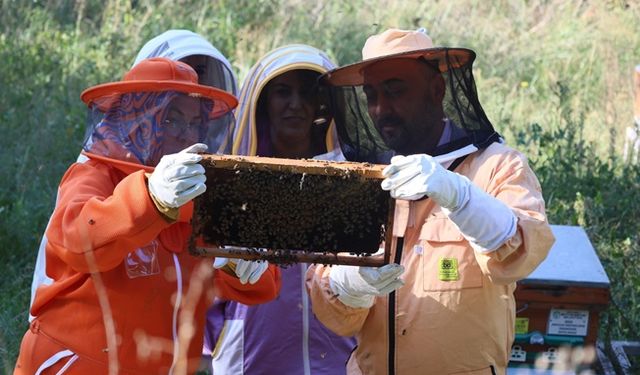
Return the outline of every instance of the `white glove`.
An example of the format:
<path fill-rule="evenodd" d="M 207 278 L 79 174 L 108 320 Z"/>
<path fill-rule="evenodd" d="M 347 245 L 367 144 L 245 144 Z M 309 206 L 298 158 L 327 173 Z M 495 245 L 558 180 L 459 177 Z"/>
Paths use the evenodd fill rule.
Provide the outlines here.
<path fill-rule="evenodd" d="M 383 170 L 383 174 L 386 178 L 381 184 L 382 189 L 390 192 L 393 198 L 408 200 L 417 200 L 427 195 L 442 207 L 453 210 L 461 205 L 465 198 L 465 187 L 469 184 L 469 180 L 464 177 L 445 169 L 431 156 L 423 154 L 405 156 L 398 155 L 391 158 L 391 163 Z"/>
<path fill-rule="evenodd" d="M 262 275 L 268 268 L 268 261 L 251 261 L 240 259 L 234 259 L 218 257 L 214 261 L 214 268 L 218 269 L 226 266 L 234 271 L 239 280 L 242 284 L 246 284 L 248 281 L 250 284 L 254 284 L 259 280 Z"/>
<path fill-rule="evenodd" d="M 348 306 L 356 308 L 370 308 L 374 303 L 376 296 L 382 296 L 390 293 L 404 284 L 400 277 L 404 271 L 404 267 L 398 264 L 393 263 L 378 267 L 365 267 L 338 265 L 331 267 L 329 278 L 330 287 L 333 292 L 341 302 Z"/>
<path fill-rule="evenodd" d="M 470 243 L 475 250 L 484 253 L 490 252 L 498 248 L 514 235 L 517 227 L 517 220 L 512 210 L 501 201 L 478 188 L 466 177 L 444 169 L 433 157 L 423 154 L 406 156 L 396 156 L 391 159 L 391 164 L 383 170 L 383 174 L 386 178 L 381 185 L 384 190 L 389 190 L 394 198 L 413 200 L 419 199 L 426 195 L 432 199 L 439 205 Z"/>
<path fill-rule="evenodd" d="M 197 143 L 175 154 L 164 155 L 149 178 L 148 184 L 150 192 L 158 202 L 167 207 L 174 208 L 179 207 L 206 191 L 205 181 L 206 181 L 204 166 L 198 164 L 202 157 L 196 153 L 207 151 L 207 145 L 201 143 Z"/>

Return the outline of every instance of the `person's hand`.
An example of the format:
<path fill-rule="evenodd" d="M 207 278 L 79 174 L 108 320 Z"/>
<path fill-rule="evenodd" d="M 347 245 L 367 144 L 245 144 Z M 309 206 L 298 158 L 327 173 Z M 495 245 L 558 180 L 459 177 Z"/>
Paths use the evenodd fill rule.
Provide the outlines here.
<path fill-rule="evenodd" d="M 382 171 L 386 178 L 381 184 L 382 188 L 390 191 L 392 197 L 400 199 L 415 200 L 427 195 L 442 207 L 448 218 L 453 222 L 475 250 L 485 254 L 497 249 L 516 233 L 517 219 L 511 208 L 501 201 L 478 188 L 466 177 L 444 169 L 433 157 L 423 154 L 406 156 L 396 156 L 391 159 L 391 164 Z"/>
<path fill-rule="evenodd" d="M 248 281 L 250 284 L 254 284 L 259 280 L 262 275 L 268 268 L 268 261 L 251 261 L 240 259 L 236 259 L 217 257 L 214 261 L 214 268 L 219 269 L 226 269 L 235 273 L 241 283 L 245 285 Z"/>
<path fill-rule="evenodd" d="M 431 156 L 424 154 L 416 154 L 407 156 L 398 155 L 393 157 L 390 164 L 383 170 L 383 174 L 386 178 L 381 184 L 382 189 L 389 191 L 393 198 L 408 200 L 416 200 L 425 196 L 429 197 L 442 207 L 454 210 L 462 204 L 465 197 L 465 190 L 470 183 L 468 179 L 445 169 Z"/>
<path fill-rule="evenodd" d="M 148 183 L 149 191 L 158 202 L 164 206 L 171 208 L 176 208 L 183 205 L 197 196 L 205 192 L 206 188 L 205 182 L 206 180 L 204 167 L 198 163 L 202 160 L 202 156 L 196 153 L 207 151 L 207 145 L 201 143 L 197 143 L 175 154 L 164 155 L 149 178 Z"/>
<path fill-rule="evenodd" d="M 331 267 L 329 278 L 331 288 L 333 292 L 341 302 L 348 306 L 356 308 L 370 308 L 374 303 L 376 296 L 382 296 L 390 293 L 404 284 L 400 277 L 404 271 L 404 266 L 393 263 L 378 267 L 364 267 L 340 265 Z"/>

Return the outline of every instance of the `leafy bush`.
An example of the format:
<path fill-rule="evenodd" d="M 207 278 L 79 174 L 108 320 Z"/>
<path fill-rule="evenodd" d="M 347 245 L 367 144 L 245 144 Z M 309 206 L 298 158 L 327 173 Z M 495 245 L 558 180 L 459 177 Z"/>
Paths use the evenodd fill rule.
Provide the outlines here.
<path fill-rule="evenodd" d="M 427 27 L 436 44 L 469 47 L 479 52 L 475 68 L 480 98 L 501 134 L 527 154 L 543 185 L 550 222 L 585 226 L 612 281 L 613 307 L 607 312 L 602 336 L 639 340 L 640 318 L 639 234 L 640 170 L 621 164 L 618 150 L 622 142 L 617 136 L 631 120 L 631 72 L 640 54 L 640 37 L 636 27 L 640 12 L 638 2 L 542 0 L 443 1 L 357 0 L 346 2 L 331 0 L 220 0 L 213 2 L 194 1 L 108 0 L 44 1 L 0 0 L 0 141 L 0 263 L 6 265 L 0 277 L 0 357 L 6 373 L 12 369 L 26 323 L 30 281 L 37 247 L 55 201 L 57 184 L 68 165 L 74 161 L 83 141 L 85 109 L 78 96 L 85 87 L 119 78 L 131 64 L 139 47 L 147 40 L 169 28 L 187 28 L 203 34 L 229 58 L 241 78 L 262 54 L 285 43 L 306 43 L 327 51 L 338 64 L 357 62 L 366 36 L 390 27 Z"/>
<path fill-rule="evenodd" d="M 562 84 L 558 83 L 556 93 L 558 115 L 561 120 L 553 128 L 545 129 L 535 122 L 516 132 L 516 143 L 519 148 L 529 150 L 527 155 L 541 182 L 546 203 L 549 221 L 554 224 L 579 225 L 585 228 L 610 279 L 612 287 L 612 303 L 602 320 L 601 337 L 636 339 L 640 338 L 640 246 L 640 223 L 637 219 L 640 211 L 640 166 L 630 166 L 622 164 L 617 154 L 612 152 L 608 157 L 597 156 L 594 145 L 582 137 L 583 130 L 582 114 L 574 115 L 569 106 L 572 95 Z"/>

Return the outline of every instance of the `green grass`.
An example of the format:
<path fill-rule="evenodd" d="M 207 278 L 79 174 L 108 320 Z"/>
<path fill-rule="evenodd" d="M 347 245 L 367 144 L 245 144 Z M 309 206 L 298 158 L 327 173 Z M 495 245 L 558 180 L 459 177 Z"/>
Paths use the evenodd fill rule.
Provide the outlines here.
<path fill-rule="evenodd" d="M 32 270 L 38 245 L 54 203 L 57 183 L 80 149 L 84 131 L 85 110 L 78 94 L 88 86 L 120 78 L 146 40 L 169 28 L 187 28 L 203 34 L 230 59 L 241 79 L 259 56 L 282 44 L 296 42 L 310 44 L 328 52 L 340 64 L 356 62 L 366 36 L 390 27 L 414 28 L 424 26 L 437 44 L 473 48 L 478 54 L 475 70 L 480 98 L 490 119 L 507 140 L 528 155 L 541 180 L 551 223 L 584 225 L 611 278 L 613 303 L 603 319 L 601 338 L 640 340 L 640 219 L 640 170 L 623 166 L 620 159 L 623 129 L 633 121 L 631 71 L 640 61 L 640 36 L 637 25 L 640 13 L 638 1 L 531 0 L 375 1 L 368 0 L 307 2 L 302 0 L 132 1 L 117 0 L 33 1 L 0 0 L 0 152 L 0 287 L 0 363 L 6 373 L 12 370 L 26 322 Z"/>

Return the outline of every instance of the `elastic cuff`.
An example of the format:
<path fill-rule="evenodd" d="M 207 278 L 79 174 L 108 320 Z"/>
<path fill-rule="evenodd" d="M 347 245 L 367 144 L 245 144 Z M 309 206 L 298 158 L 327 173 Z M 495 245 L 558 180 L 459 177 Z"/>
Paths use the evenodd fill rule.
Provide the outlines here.
<path fill-rule="evenodd" d="M 498 243 L 490 244 L 485 244 L 486 246 L 482 245 L 470 240 L 469 242 L 472 248 L 476 251 L 482 254 L 487 254 L 493 252 L 497 250 L 504 244 L 510 240 L 516 233 L 517 229 L 517 219 L 514 214 L 512 224 L 510 229 L 504 237 L 504 238 L 500 239 Z"/>
<path fill-rule="evenodd" d="M 149 195 L 154 203 L 154 204 L 165 220 L 170 223 L 173 223 L 177 221 L 179 217 L 179 207 L 174 208 L 165 206 L 152 194 L 149 189 Z M 150 175 L 149 173 L 145 173 L 145 177 L 147 178 L 147 185 L 148 183 L 148 179 Z"/>
<path fill-rule="evenodd" d="M 468 196 L 465 203 L 455 211 L 448 210 L 443 207 L 443 211 L 447 216 L 456 226 L 460 231 L 464 237 L 468 240 L 475 251 L 486 254 L 498 249 L 511 238 L 515 235 L 517 228 L 517 219 L 511 208 L 497 198 L 490 195 L 474 185 L 470 184 L 468 190 Z"/>
<path fill-rule="evenodd" d="M 216 267 L 214 262 L 214 268 L 224 272 L 227 274 L 236 278 L 238 278 L 236 271 L 236 266 L 238 265 L 227 258 L 228 261 L 222 266 L 220 267 Z"/>
<path fill-rule="evenodd" d="M 337 296 L 338 300 L 339 300 L 344 304 L 350 307 L 355 308 L 365 308 L 367 309 L 372 307 L 375 301 L 375 296 L 365 295 L 367 296 L 355 297 L 350 296 L 344 293 Z"/>
<path fill-rule="evenodd" d="M 333 280 L 330 276 L 329 281 L 330 289 L 340 302 L 349 307 L 356 308 L 371 308 L 375 301 L 375 296 L 369 295 L 365 295 L 358 297 L 353 296 L 349 294 L 341 287 L 333 281 Z"/>

